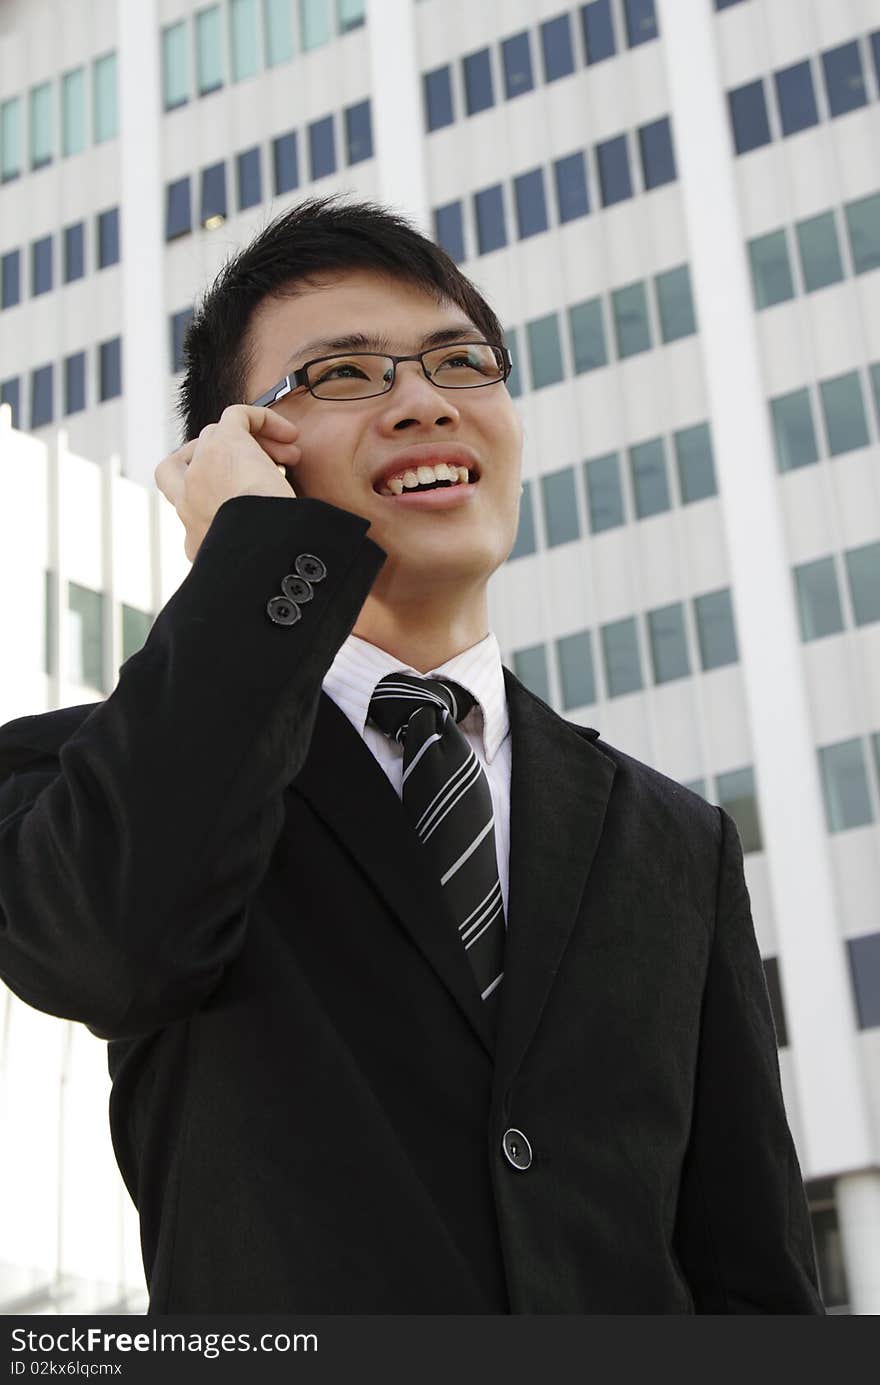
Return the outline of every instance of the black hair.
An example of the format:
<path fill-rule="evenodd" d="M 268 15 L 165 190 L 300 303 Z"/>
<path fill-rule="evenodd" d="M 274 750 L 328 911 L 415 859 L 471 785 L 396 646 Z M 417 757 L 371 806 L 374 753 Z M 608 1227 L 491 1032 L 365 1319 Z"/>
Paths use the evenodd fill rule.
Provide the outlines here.
<path fill-rule="evenodd" d="M 272 219 L 250 242 L 225 263 L 195 309 L 182 341 L 184 372 L 179 389 L 177 410 L 184 442 L 197 437 L 206 424 L 217 421 L 227 404 L 244 401 L 245 382 L 254 363 L 250 329 L 255 310 L 266 298 L 296 297 L 299 285 L 329 271 L 368 270 L 403 281 L 459 306 L 486 337 L 504 344 L 503 328 L 492 309 L 450 256 L 398 213 L 372 201 L 344 202 L 336 194 L 304 200 Z"/>

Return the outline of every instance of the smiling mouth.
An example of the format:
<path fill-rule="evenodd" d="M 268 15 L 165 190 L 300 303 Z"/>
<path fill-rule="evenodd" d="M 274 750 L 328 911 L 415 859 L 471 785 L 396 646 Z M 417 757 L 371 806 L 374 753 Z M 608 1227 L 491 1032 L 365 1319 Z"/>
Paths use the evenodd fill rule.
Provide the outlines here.
<path fill-rule="evenodd" d="M 478 472 L 460 465 L 440 464 L 433 467 L 424 466 L 412 468 L 373 486 L 376 493 L 385 496 L 394 496 L 419 493 L 442 489 L 450 489 L 475 484 L 478 479 Z"/>

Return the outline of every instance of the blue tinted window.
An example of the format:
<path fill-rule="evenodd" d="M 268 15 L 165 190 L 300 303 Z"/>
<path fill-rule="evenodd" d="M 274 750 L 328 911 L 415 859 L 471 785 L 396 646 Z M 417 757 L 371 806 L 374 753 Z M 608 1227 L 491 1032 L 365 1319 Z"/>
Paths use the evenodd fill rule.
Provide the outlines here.
<path fill-rule="evenodd" d="M 827 380 L 821 381 L 819 386 L 828 439 L 830 455 L 837 455 L 869 444 L 869 438 L 861 382 L 858 372 L 852 372 Z"/>
<path fill-rule="evenodd" d="M 52 239 L 50 235 L 32 243 L 31 250 L 31 268 L 32 272 L 31 285 L 31 295 L 35 296 L 51 290 L 53 286 Z"/>
<path fill-rule="evenodd" d="M 121 395 L 122 385 L 121 338 L 117 337 L 99 344 L 99 400 L 103 401 Z"/>
<path fill-rule="evenodd" d="M 479 254 L 487 253 L 507 244 L 507 239 L 502 190 L 502 186 L 498 184 L 475 194 L 474 200 Z"/>
<path fill-rule="evenodd" d="M 688 267 L 684 265 L 655 277 L 662 340 L 666 343 L 693 334 L 696 330 L 696 323 Z"/>
<path fill-rule="evenodd" d="M 423 86 L 426 126 L 427 130 L 431 131 L 452 124 L 454 119 L 450 73 L 450 67 L 446 65 L 424 74 L 424 82 Z"/>
<path fill-rule="evenodd" d="M 804 61 L 779 71 L 774 74 L 783 135 L 789 135 L 818 123 L 818 114 L 811 70 L 809 61 Z"/>
<path fill-rule="evenodd" d="M 227 212 L 226 175 L 225 162 L 220 162 L 201 170 L 201 225 L 204 226 L 215 217 L 225 220 Z"/>
<path fill-rule="evenodd" d="M 793 569 L 800 622 L 801 638 L 805 642 L 839 632 L 844 629 L 844 624 L 834 558 L 830 557 L 799 565 Z"/>
<path fill-rule="evenodd" d="M 73 281 L 84 276 L 85 271 L 84 260 L 84 248 L 85 232 L 84 223 L 80 222 L 64 228 L 63 237 L 63 274 L 65 283 Z"/>
<path fill-rule="evenodd" d="M 702 670 L 706 670 L 736 662 L 739 658 L 733 618 L 733 612 L 729 588 L 695 598 L 694 603 Z"/>
<path fill-rule="evenodd" d="M 64 358 L 64 416 L 69 415 L 84 409 L 86 404 L 85 395 L 85 373 L 86 361 L 85 352 L 81 351 Z"/>
<path fill-rule="evenodd" d="M 628 46 L 633 47 L 656 38 L 658 32 L 654 0 L 624 0 L 624 9 L 626 24 Z"/>
<path fill-rule="evenodd" d="M 348 166 L 373 157 L 373 146 L 371 122 L 371 105 L 368 99 L 347 108 L 344 112 L 347 156 Z"/>
<path fill-rule="evenodd" d="M 813 291 L 840 281 L 844 276 L 834 212 L 830 211 L 798 223 L 796 230 L 806 291 Z"/>
<path fill-rule="evenodd" d="M 534 85 L 528 30 L 502 41 L 501 47 L 505 86 L 505 97 L 510 99 L 533 89 Z"/>
<path fill-rule="evenodd" d="M 684 620 L 684 607 L 678 602 L 647 612 L 648 631 L 654 682 L 659 684 L 691 674 Z"/>
<path fill-rule="evenodd" d="M 543 169 L 539 167 L 514 179 L 515 200 L 519 240 L 549 229 L 544 187 Z"/>
<path fill-rule="evenodd" d="M 845 211 L 855 273 L 860 274 L 880 267 L 880 193 L 846 204 Z"/>
<path fill-rule="evenodd" d="M 744 853 L 761 850 L 763 846 L 755 787 L 753 767 L 748 767 L 716 775 L 716 792 L 718 804 L 734 818 Z"/>
<path fill-rule="evenodd" d="M 11 411 L 11 419 L 13 428 L 20 428 L 20 380 L 16 377 L 0 382 L 0 403 L 9 404 Z"/>
<path fill-rule="evenodd" d="M 592 3 L 585 4 L 581 8 L 584 42 L 587 63 L 592 64 L 613 56 L 616 50 L 610 0 L 592 0 Z"/>
<path fill-rule="evenodd" d="M 826 817 L 829 833 L 869 824 L 873 819 L 863 747 L 860 739 L 856 738 L 819 748 L 820 765 L 825 796 Z"/>
<path fill-rule="evenodd" d="M 736 153 L 741 154 L 770 142 L 770 131 L 764 89 L 762 80 L 758 80 L 728 92 L 729 105 Z"/>
<path fill-rule="evenodd" d="M 575 373 L 583 373 L 606 365 L 608 359 L 601 299 L 597 297 L 569 307 L 568 314 Z"/>
<path fill-rule="evenodd" d="M 259 145 L 250 149 L 239 152 L 236 159 L 238 209 L 243 210 L 262 202 L 261 151 Z"/>
<path fill-rule="evenodd" d="M 308 131 L 310 167 L 310 179 L 315 180 L 336 172 L 336 159 L 333 120 L 333 116 L 329 115 L 309 124 Z"/>
<path fill-rule="evenodd" d="M 554 161 L 554 172 L 559 222 L 563 223 L 587 214 L 589 210 L 585 155 L 582 150 Z"/>
<path fill-rule="evenodd" d="M 547 543 L 550 548 L 580 538 L 580 530 L 574 473 L 570 467 L 544 476 L 541 481 Z"/>
<path fill-rule="evenodd" d="M 618 356 L 623 358 L 651 348 L 652 343 L 645 284 L 640 281 L 612 292 L 612 303 Z"/>
<path fill-rule="evenodd" d="M 118 263 L 120 258 L 119 231 L 119 207 L 114 207 L 98 214 L 97 221 L 98 265 L 99 269 Z"/>
<path fill-rule="evenodd" d="M 656 438 L 632 447 L 629 451 L 629 460 L 637 518 L 644 518 L 670 509 L 670 501 L 663 440 Z"/>
<path fill-rule="evenodd" d="M 688 503 L 717 494 L 717 489 L 709 424 L 701 423 L 676 432 L 674 439 L 679 485 L 682 503 Z"/>
<path fill-rule="evenodd" d="M 540 28 L 545 82 L 549 82 L 571 74 L 574 70 L 574 59 L 569 15 L 567 13 L 542 23 Z"/>
<path fill-rule="evenodd" d="M 513 673 L 534 694 L 549 704 L 550 698 L 549 678 L 547 668 L 546 647 L 542 644 L 518 651 L 513 654 Z"/>
<path fill-rule="evenodd" d="M 558 318 L 555 312 L 538 319 L 526 323 L 527 344 L 532 387 L 538 389 L 559 382 L 564 376 L 561 343 Z"/>
<path fill-rule="evenodd" d="M 665 117 L 639 128 L 638 134 L 643 173 L 644 187 L 648 190 L 675 180 L 677 176 L 669 117 Z"/>
<path fill-rule="evenodd" d="M 299 184 L 297 140 L 296 131 L 291 131 L 272 140 L 274 190 L 277 195 L 297 188 Z"/>
<path fill-rule="evenodd" d="M 494 105 L 494 96 L 491 72 L 489 49 L 484 49 L 464 57 L 463 63 L 464 82 L 467 114 L 471 115 L 477 113 Z"/>
<path fill-rule="evenodd" d="M 0 306 L 5 309 L 17 305 L 20 301 L 21 292 L 20 281 L 20 251 L 16 249 L 3 254 L 0 264 Z"/>
<path fill-rule="evenodd" d="M 465 258 L 463 219 L 461 202 L 456 201 L 434 209 L 434 239 L 456 263 L 461 263 Z"/>
<path fill-rule="evenodd" d="M 587 488 L 590 530 L 595 533 L 622 525 L 625 521 L 625 515 L 618 454 L 612 453 L 586 461 L 584 465 L 584 474 Z"/>
<path fill-rule="evenodd" d="M 519 364 L 519 351 L 517 329 L 507 327 L 504 331 L 504 340 L 507 346 L 512 362 L 511 371 L 507 378 L 506 385 L 507 390 L 511 397 L 519 397 L 522 392 Z"/>
<path fill-rule="evenodd" d="M 166 185 L 166 217 L 165 240 L 169 241 L 191 231 L 190 180 L 188 176 Z"/>
<path fill-rule="evenodd" d="M 819 459 L 809 393 L 805 388 L 770 401 L 778 471 L 785 472 L 814 463 Z"/>
<path fill-rule="evenodd" d="M 851 595 L 855 622 L 860 626 L 880 620 L 880 542 L 874 542 L 846 551 L 844 557 Z"/>
<path fill-rule="evenodd" d="M 172 373 L 177 373 L 183 370 L 184 364 L 183 344 L 186 330 L 193 316 L 193 310 L 191 306 L 173 314 L 170 319 L 170 352 Z"/>
<path fill-rule="evenodd" d="M 880 931 L 847 939 L 847 946 L 855 996 L 859 1028 L 866 1029 L 880 1026 Z"/>
<path fill-rule="evenodd" d="M 643 681 L 635 617 L 631 617 L 601 626 L 601 638 L 607 690 L 609 698 L 643 688 Z"/>
<path fill-rule="evenodd" d="M 789 259 L 785 230 L 780 230 L 751 240 L 748 246 L 756 308 L 761 309 L 790 299 L 795 295 Z"/>
<path fill-rule="evenodd" d="M 509 555 L 510 560 L 535 553 L 536 547 L 532 494 L 532 481 L 526 481 L 520 499 L 518 530 L 514 545 Z"/>
<path fill-rule="evenodd" d="M 632 186 L 626 136 L 622 134 L 596 146 L 601 196 L 603 206 L 608 206 L 632 196 Z"/>
<path fill-rule="evenodd" d="M 595 680 L 590 631 L 583 630 L 555 641 L 560 677 L 563 710 L 567 710 L 576 707 L 592 704 L 596 699 Z"/>
<path fill-rule="evenodd" d="M 30 427 L 35 428 L 52 422 L 54 409 L 53 364 L 48 364 L 31 372 L 31 406 Z"/>
<path fill-rule="evenodd" d="M 831 116 L 837 116 L 867 104 L 866 86 L 858 43 L 853 41 L 822 53 L 822 61 Z"/>

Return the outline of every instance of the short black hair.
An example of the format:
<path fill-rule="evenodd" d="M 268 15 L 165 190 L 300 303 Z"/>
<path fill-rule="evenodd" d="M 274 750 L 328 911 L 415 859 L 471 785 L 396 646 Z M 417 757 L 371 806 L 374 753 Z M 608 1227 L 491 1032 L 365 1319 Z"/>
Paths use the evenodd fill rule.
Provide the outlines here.
<path fill-rule="evenodd" d="M 254 362 L 249 332 L 255 310 L 265 298 L 296 296 L 299 286 L 326 272 L 368 270 L 404 281 L 458 305 L 486 338 L 506 344 L 501 323 L 479 292 L 443 249 L 419 232 L 403 215 L 373 201 L 344 202 L 340 193 L 304 200 L 275 217 L 243 248 L 227 260 L 197 306 L 184 335 L 182 349 L 184 372 L 178 394 L 177 413 L 181 423 L 182 443 L 197 437 L 206 424 L 217 421 L 227 404 L 244 401 L 244 384 Z"/>

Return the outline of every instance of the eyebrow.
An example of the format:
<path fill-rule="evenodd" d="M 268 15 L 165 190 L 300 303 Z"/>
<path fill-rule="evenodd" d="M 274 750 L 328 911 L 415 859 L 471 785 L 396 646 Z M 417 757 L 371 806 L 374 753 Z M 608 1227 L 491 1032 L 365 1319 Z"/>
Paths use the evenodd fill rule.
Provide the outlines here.
<path fill-rule="evenodd" d="M 284 366 L 285 371 L 299 358 L 308 359 L 315 353 L 319 356 L 326 353 L 356 351 L 369 351 L 390 352 L 390 340 L 387 336 L 358 332 L 336 337 L 316 339 L 305 344 L 289 357 Z M 416 347 L 426 348 L 464 339 L 485 338 L 485 334 L 471 322 L 463 321 L 457 324 L 433 331 L 422 337 Z"/>

